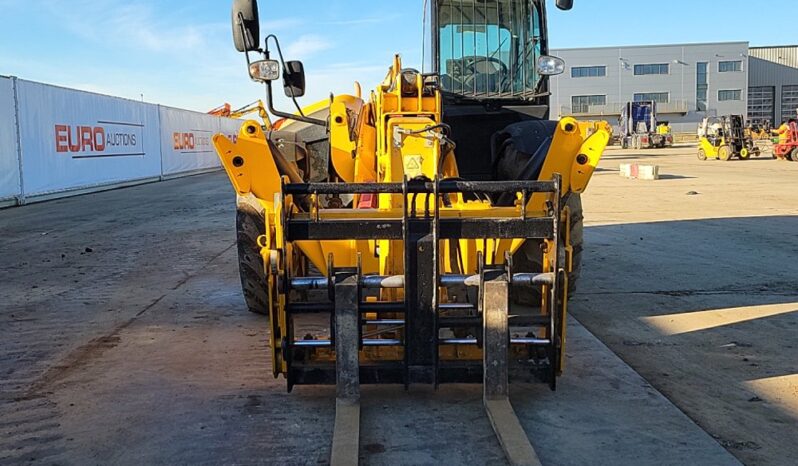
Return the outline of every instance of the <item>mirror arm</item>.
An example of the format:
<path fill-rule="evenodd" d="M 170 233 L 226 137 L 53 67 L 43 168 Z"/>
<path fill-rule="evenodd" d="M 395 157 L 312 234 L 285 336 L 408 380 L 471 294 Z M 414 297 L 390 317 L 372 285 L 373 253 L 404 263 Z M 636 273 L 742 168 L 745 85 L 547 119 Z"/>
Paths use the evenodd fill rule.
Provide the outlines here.
<path fill-rule="evenodd" d="M 276 46 L 282 69 L 283 75 L 284 76 L 287 70 L 285 65 L 285 61 L 282 53 L 280 44 L 278 38 L 273 34 L 271 34 L 266 37 L 265 42 L 266 52 L 266 59 L 269 59 L 268 44 L 269 38 L 273 38 Z M 291 91 L 292 94 L 291 97 L 294 104 L 298 111 L 298 114 L 303 117 L 305 116 L 294 95 L 293 94 L 293 88 Z"/>
<path fill-rule="evenodd" d="M 275 109 L 273 103 L 273 99 L 272 82 L 270 81 L 265 84 L 267 89 L 266 96 L 266 102 L 268 110 L 274 115 L 278 117 L 294 120 L 307 123 L 325 127 L 327 126 L 327 121 L 301 115 L 292 114 Z"/>
<path fill-rule="evenodd" d="M 241 30 L 241 35 L 245 38 L 247 37 L 246 33 L 246 29 L 244 25 L 244 21 L 243 14 L 239 12 L 238 17 L 238 25 Z M 246 51 L 245 54 L 247 65 L 247 70 L 251 66 L 250 51 Z M 263 49 L 258 48 L 256 51 L 261 54 L 265 53 Z"/>
<path fill-rule="evenodd" d="M 246 29 L 244 23 L 244 19 L 243 15 L 240 11 L 238 14 L 238 25 L 241 30 L 241 34 L 243 38 L 247 39 Z M 249 56 L 250 51 L 246 51 L 245 53 L 247 60 L 248 66 L 251 64 Z M 264 53 L 263 49 L 257 47 L 256 51 L 260 53 Z"/>
<path fill-rule="evenodd" d="M 295 97 L 292 99 L 299 112 L 298 115 L 280 111 L 274 108 L 273 99 L 273 90 L 271 81 L 267 81 L 266 85 L 267 89 L 266 101 L 268 109 L 275 116 L 307 123 L 327 127 L 327 121 L 305 116 L 302 111 Z M 285 64 L 278 40 L 274 35 L 268 35 L 265 41 L 265 50 L 262 51 L 266 60 L 270 59 L 270 54 L 268 46 L 268 42 L 269 38 L 273 38 L 277 46 L 280 62 L 283 69 L 283 73 L 285 73 Z"/>

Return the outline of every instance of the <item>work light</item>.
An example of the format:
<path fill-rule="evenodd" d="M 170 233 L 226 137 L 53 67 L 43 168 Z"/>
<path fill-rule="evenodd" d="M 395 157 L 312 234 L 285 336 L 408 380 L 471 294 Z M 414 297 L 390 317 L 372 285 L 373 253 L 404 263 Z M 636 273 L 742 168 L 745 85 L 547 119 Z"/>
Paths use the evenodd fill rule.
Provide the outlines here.
<path fill-rule="evenodd" d="M 262 60 L 251 63 L 249 69 L 251 78 L 255 81 L 259 81 L 263 82 L 272 81 L 279 79 L 280 73 L 280 63 L 275 60 Z"/>

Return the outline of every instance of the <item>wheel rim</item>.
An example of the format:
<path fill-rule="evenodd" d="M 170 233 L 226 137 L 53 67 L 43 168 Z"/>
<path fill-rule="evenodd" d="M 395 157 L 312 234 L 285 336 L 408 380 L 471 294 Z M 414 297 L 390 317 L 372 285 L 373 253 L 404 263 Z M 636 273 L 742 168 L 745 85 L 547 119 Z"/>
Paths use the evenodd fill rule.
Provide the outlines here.
<path fill-rule="evenodd" d="M 702 161 L 703 161 L 707 159 L 705 151 L 703 149 L 699 149 L 698 154 L 698 159 Z"/>
<path fill-rule="evenodd" d="M 718 151 L 718 155 L 720 159 L 724 161 L 728 161 L 731 157 L 731 152 L 728 146 L 722 146 Z"/>

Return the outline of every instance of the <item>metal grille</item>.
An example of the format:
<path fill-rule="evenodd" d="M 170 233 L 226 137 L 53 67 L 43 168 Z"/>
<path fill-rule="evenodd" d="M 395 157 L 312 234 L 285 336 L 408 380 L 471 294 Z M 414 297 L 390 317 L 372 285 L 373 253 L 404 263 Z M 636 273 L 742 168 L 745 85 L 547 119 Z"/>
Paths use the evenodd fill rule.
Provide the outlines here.
<path fill-rule="evenodd" d="M 495 98 L 526 97 L 536 93 L 540 80 L 536 70 L 536 63 L 541 51 L 542 31 L 541 18 L 536 1 L 522 0 L 441 0 L 437 2 L 439 67 L 443 90 L 471 97 L 491 97 Z"/>

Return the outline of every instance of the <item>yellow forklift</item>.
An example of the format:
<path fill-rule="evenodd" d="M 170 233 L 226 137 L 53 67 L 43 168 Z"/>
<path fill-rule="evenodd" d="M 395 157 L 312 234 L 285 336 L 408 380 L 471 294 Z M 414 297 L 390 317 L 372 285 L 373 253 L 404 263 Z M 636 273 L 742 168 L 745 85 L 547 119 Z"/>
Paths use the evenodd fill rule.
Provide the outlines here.
<path fill-rule="evenodd" d="M 742 115 L 731 115 L 727 116 L 704 118 L 698 132 L 699 136 L 699 143 L 698 156 L 699 160 L 716 159 L 726 161 L 736 158 L 747 160 L 753 155 L 757 157 L 760 155 L 760 149 L 754 144 L 753 139 L 745 134 L 744 119 Z"/>

